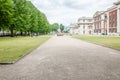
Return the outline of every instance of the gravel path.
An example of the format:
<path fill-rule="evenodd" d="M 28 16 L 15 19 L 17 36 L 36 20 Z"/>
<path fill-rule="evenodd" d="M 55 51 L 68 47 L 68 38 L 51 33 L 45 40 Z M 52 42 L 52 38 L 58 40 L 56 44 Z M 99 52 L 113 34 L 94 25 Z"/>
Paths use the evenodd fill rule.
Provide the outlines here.
<path fill-rule="evenodd" d="M 0 65 L 0 80 L 120 80 L 120 51 L 118 51 L 108 48 L 97 45 L 90 43 L 85 42 L 80 40 L 75 39 L 66 36 L 60 37 L 55 36 L 53 37 L 41 46 L 39 47 L 28 55 L 16 63 L 11 65 Z"/>

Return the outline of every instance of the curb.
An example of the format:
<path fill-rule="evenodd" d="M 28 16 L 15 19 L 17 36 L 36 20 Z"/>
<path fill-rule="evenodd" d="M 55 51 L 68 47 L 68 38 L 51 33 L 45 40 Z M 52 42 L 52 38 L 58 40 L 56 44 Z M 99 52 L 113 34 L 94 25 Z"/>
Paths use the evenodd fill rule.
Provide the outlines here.
<path fill-rule="evenodd" d="M 120 51 L 119 49 L 117 49 L 107 46 L 100 44 L 98 44 L 93 42 L 82 40 L 77 38 L 73 38 L 79 40 L 86 42 L 97 45 L 108 48 L 118 51 Z"/>
<path fill-rule="evenodd" d="M 9 65 L 13 64 L 17 62 L 23 58 L 28 55 L 32 52 L 39 47 L 39 46 L 36 48 L 35 48 L 32 50 L 28 52 L 24 55 L 17 59 L 17 60 L 9 62 L 0 62 L 0 65 Z"/>
<path fill-rule="evenodd" d="M 17 59 L 17 60 L 9 62 L 0 62 L 0 65 L 11 65 L 19 61 L 24 58 L 24 57 L 28 55 L 38 48 L 39 47 L 43 45 L 45 43 L 53 37 L 50 38 L 41 44 L 37 46 L 37 47 L 32 49 L 32 50 L 28 52 L 24 55 Z"/>
<path fill-rule="evenodd" d="M 38 48 L 38 47 L 28 52 L 27 53 L 16 60 L 11 62 L 0 62 L 0 65 L 8 65 L 13 64 L 17 62 L 23 58 L 28 55 L 36 49 Z"/>

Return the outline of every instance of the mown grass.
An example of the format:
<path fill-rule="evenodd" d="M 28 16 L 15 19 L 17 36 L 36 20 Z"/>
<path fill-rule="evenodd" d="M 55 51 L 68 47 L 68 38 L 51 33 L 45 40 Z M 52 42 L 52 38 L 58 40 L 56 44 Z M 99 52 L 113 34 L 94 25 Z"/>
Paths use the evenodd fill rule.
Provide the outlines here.
<path fill-rule="evenodd" d="M 39 36 L 37 37 L 16 37 L 12 38 L 10 37 L 0 38 L 0 62 L 11 62 L 15 61 L 23 56 L 37 47 L 46 41 L 51 37 L 49 36 Z"/>
<path fill-rule="evenodd" d="M 119 37 L 113 36 L 74 36 L 72 37 L 76 38 L 87 41 L 98 44 L 102 45 L 113 48 L 119 50 L 120 50 L 120 37 L 118 36 Z"/>

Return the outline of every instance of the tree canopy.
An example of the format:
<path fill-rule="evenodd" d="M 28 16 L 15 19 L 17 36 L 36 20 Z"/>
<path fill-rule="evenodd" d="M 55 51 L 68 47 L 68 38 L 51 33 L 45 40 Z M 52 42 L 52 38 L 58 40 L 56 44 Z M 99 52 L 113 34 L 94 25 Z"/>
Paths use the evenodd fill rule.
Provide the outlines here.
<path fill-rule="evenodd" d="M 0 28 L 2 29 L 6 29 L 10 27 L 8 26 L 10 26 L 12 22 L 13 10 L 13 1 L 11 0 L 0 0 Z"/>
<path fill-rule="evenodd" d="M 55 23 L 51 25 L 51 31 L 53 32 L 57 32 L 57 31 L 59 28 L 59 24 L 57 23 Z"/>
<path fill-rule="evenodd" d="M 64 29 L 64 25 L 62 24 L 60 24 L 60 29 L 62 33 Z"/>
<path fill-rule="evenodd" d="M 43 13 L 34 6 L 31 2 L 32 1 L 24 0 L 0 0 L 0 5 L 1 3 L 0 8 L 0 30 L 7 30 L 11 32 L 11 36 L 18 35 L 16 34 L 23 35 L 32 35 L 36 33 L 37 34 L 45 34 L 50 32 L 50 26 L 51 26 L 48 21 L 44 13 Z"/>

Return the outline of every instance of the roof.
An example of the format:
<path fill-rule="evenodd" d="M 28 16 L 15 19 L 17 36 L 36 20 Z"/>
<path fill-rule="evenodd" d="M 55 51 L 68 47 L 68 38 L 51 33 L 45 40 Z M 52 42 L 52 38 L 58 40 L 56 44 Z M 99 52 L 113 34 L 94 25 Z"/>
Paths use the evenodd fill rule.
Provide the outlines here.
<path fill-rule="evenodd" d="M 81 17 L 77 20 L 84 20 L 93 19 L 93 17 Z"/>
<path fill-rule="evenodd" d="M 92 16 L 94 17 L 102 14 L 106 12 L 107 11 L 98 11 Z"/>
<path fill-rule="evenodd" d="M 119 5 L 120 3 L 120 1 L 114 3 L 115 5 Z"/>
<path fill-rule="evenodd" d="M 109 11 L 116 9 L 118 7 L 115 5 L 111 7 L 106 10 Z"/>
<path fill-rule="evenodd" d="M 72 24 L 70 24 L 70 28 L 74 28 L 78 27 L 78 24 L 76 23 Z"/>

